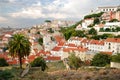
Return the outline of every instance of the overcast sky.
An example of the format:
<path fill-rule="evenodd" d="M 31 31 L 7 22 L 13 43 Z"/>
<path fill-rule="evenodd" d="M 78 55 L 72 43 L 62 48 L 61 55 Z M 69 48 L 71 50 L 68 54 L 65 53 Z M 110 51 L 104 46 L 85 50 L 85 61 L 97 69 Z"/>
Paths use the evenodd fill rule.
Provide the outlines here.
<path fill-rule="evenodd" d="M 77 21 L 83 18 L 83 16 L 89 13 L 90 13 L 91 10 L 96 10 L 97 7 L 104 6 L 116 6 L 120 5 L 120 0 L 0 0 L 0 27 L 5 27 L 9 26 L 12 27 L 30 27 L 35 24 L 39 24 L 45 20 L 47 19 L 52 20 L 56 19 L 59 20 L 73 20 Z"/>

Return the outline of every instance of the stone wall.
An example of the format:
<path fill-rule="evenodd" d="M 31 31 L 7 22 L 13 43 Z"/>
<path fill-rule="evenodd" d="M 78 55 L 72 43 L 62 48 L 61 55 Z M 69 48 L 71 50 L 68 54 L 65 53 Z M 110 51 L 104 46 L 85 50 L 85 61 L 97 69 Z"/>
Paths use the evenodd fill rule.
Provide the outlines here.
<path fill-rule="evenodd" d="M 115 62 L 111 62 L 110 65 L 110 67 L 116 68 L 120 68 L 120 63 Z"/>
<path fill-rule="evenodd" d="M 98 32 L 98 35 L 109 34 L 114 34 L 115 36 L 120 35 L 120 32 Z"/>

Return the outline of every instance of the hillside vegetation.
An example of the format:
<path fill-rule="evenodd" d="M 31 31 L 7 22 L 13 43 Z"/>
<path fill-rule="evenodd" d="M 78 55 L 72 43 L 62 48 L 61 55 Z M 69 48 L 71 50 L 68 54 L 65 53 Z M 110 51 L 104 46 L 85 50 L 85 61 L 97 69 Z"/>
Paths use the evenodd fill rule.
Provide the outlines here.
<path fill-rule="evenodd" d="M 8 76 L 8 78 L 9 79 L 5 79 L 5 80 L 116 80 L 120 80 L 120 69 L 116 69 L 104 68 L 98 69 L 100 68 L 89 68 L 81 67 L 77 70 L 69 70 L 69 71 L 65 69 L 65 67 L 62 62 L 53 62 L 46 64 L 49 66 L 48 70 L 47 70 L 44 72 L 40 70 L 40 67 L 30 68 L 30 70 L 27 75 L 23 76 L 25 77 L 20 77 L 20 75 L 21 69 L 17 67 L 13 67 L 12 69 L 8 69 L 7 72 L 7 73 L 10 72 L 11 72 L 11 75 L 12 76 Z M 0 78 L 2 80 L 4 80 L 2 79 L 4 75 Z M 9 73 L 8 75 L 10 74 L 10 73 Z"/>

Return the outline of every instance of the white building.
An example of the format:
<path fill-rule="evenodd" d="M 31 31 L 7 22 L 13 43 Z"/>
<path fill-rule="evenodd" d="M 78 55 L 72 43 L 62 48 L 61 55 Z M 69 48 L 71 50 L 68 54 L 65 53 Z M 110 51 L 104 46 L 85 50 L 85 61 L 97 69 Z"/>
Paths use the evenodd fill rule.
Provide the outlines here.
<path fill-rule="evenodd" d="M 80 45 L 81 41 L 83 38 L 76 37 L 72 37 L 66 42 L 69 44 L 74 44 L 78 46 Z"/>
<path fill-rule="evenodd" d="M 92 24 L 93 24 L 94 18 L 89 18 L 91 19 L 85 19 L 82 23 L 82 27 L 83 29 L 87 29 L 88 26 Z"/>
<path fill-rule="evenodd" d="M 44 49 L 45 51 L 49 51 L 55 47 L 56 46 L 56 42 L 51 40 L 52 38 L 52 36 L 48 34 L 47 34 L 43 36 L 43 41 Z"/>
<path fill-rule="evenodd" d="M 105 51 L 107 51 L 115 53 L 120 53 L 120 38 L 107 38 L 105 41 L 105 46 L 104 44 L 105 48 L 104 46 Z"/>
<path fill-rule="evenodd" d="M 88 45 L 88 49 L 91 51 L 99 52 L 104 51 L 105 51 L 104 46 L 104 41 L 100 40 L 91 40 Z"/>
<path fill-rule="evenodd" d="M 113 28 L 120 27 L 120 22 L 107 22 L 104 26 L 103 28 L 105 29 L 108 28 Z"/>
<path fill-rule="evenodd" d="M 117 11 L 117 10 L 120 6 L 107 6 L 103 7 L 99 7 L 97 8 L 97 12 L 106 12 L 113 11 L 111 12 Z"/>

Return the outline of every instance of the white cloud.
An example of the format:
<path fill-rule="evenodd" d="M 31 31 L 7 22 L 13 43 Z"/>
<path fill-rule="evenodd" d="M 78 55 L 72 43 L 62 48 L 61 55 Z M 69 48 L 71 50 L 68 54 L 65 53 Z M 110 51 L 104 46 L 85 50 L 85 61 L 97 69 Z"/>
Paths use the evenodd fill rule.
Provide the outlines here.
<path fill-rule="evenodd" d="M 10 0 L 8 1 L 12 3 L 16 1 L 17 0 Z"/>
<path fill-rule="evenodd" d="M 0 22 L 6 22 L 7 20 L 7 19 L 1 16 L 0 17 Z"/>
<path fill-rule="evenodd" d="M 17 17 L 30 18 L 35 18 L 44 17 L 46 15 L 42 14 L 42 11 L 40 7 L 30 7 L 28 8 L 23 8 L 22 11 L 10 14 L 12 17 Z"/>
<path fill-rule="evenodd" d="M 24 7 L 21 11 L 10 14 L 12 17 L 16 17 L 29 18 L 37 19 L 38 18 L 54 18 L 58 19 L 63 18 L 81 18 L 85 13 L 87 9 L 88 11 L 87 7 L 88 9 L 91 4 L 89 3 L 91 3 L 90 0 L 74 0 L 76 1 L 72 0 L 54 0 L 54 1 L 50 3 L 47 5 L 42 5 L 39 1 L 37 4 L 33 4 L 32 6 L 25 8 Z"/>

